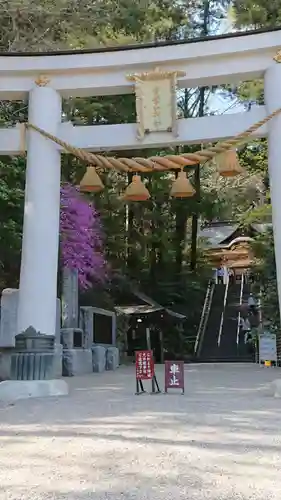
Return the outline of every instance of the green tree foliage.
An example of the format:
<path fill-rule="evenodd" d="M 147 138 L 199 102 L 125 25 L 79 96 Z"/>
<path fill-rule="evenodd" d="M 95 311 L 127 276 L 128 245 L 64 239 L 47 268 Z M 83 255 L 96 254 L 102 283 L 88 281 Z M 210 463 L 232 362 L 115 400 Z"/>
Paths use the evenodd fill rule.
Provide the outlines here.
<path fill-rule="evenodd" d="M 21 238 L 23 214 L 24 188 L 25 163 L 22 158 L 17 158 L 13 159 L 2 157 L 0 164 L 0 169 L 1 173 L 0 178 L 0 255 L 1 277 L 1 287 L 9 286 L 13 287 L 17 286 L 19 274 L 20 257 L 21 247 Z"/>
<path fill-rule="evenodd" d="M 259 0 L 255 1 L 251 0 L 233 0 L 233 9 L 235 17 L 235 23 L 238 28 L 256 29 L 269 27 L 273 28 L 281 24 L 281 0 L 273 0 L 269 2 L 266 0 Z"/>
<path fill-rule="evenodd" d="M 186 27 L 188 8 L 183 3 L 166 0 L 117 0 L 96 0 L 92 3 L 88 0 L 40 0 L 1 0 L 1 26 L 0 49 L 12 51 L 40 51 L 104 46 L 165 39 L 177 38 L 181 27 Z"/>
<path fill-rule="evenodd" d="M 253 244 L 253 250 L 256 257 L 255 267 L 255 271 L 258 278 L 256 285 L 257 290 L 261 293 L 263 316 L 264 321 L 270 323 L 273 328 L 280 329 L 280 318 L 277 285 L 276 266 L 275 262 L 274 245 L 273 233 L 272 229 L 268 229 L 266 232 L 257 237 Z"/>
<path fill-rule="evenodd" d="M 281 25 L 281 0 L 273 0 L 269 2 L 265 0 L 259 0 L 255 1 L 251 0 L 234 0 L 232 4 L 232 10 L 235 26 L 240 29 L 251 29 L 272 28 Z M 258 81 L 246 82 L 242 82 L 239 86 L 239 95 L 243 100 L 256 102 L 258 104 L 264 104 L 263 80 L 256 80 Z"/>

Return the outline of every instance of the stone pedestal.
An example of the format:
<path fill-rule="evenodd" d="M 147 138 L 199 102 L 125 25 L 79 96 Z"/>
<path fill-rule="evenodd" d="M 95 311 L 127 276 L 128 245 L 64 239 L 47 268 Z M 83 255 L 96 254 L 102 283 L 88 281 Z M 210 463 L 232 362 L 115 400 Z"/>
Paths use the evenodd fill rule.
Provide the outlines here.
<path fill-rule="evenodd" d="M 11 380 L 49 380 L 54 378 L 54 369 L 55 357 L 54 352 L 50 353 L 13 353 L 11 356 Z"/>
<path fill-rule="evenodd" d="M 11 348 L 15 347 L 15 339 L 17 332 L 17 316 L 19 296 L 19 289 L 3 289 L 1 297 L 1 306 L 0 329 L 0 348 Z M 60 343 L 61 315 L 61 302 L 58 297 L 56 300 L 56 327 L 55 331 L 56 343 Z"/>
<path fill-rule="evenodd" d="M 63 351 L 63 376 L 69 376 L 69 377 L 78 375 L 82 375 L 92 373 L 93 369 L 92 368 L 92 351 L 89 349 L 68 349 Z"/>
<path fill-rule="evenodd" d="M 55 337 L 51 335 L 42 335 L 30 327 L 24 332 L 16 336 L 16 342 L 15 349 L 11 355 L 11 369 L 10 378 L 13 380 L 48 380 L 54 378 L 55 368 L 55 353 L 54 349 L 55 341 Z"/>
<path fill-rule="evenodd" d="M 63 361 L 63 376 L 72 376 L 85 374 L 92 373 L 92 354 L 90 349 L 86 349 L 85 336 L 83 330 L 78 328 L 61 328 L 61 340 L 63 347 L 63 351 L 62 355 Z"/>
<path fill-rule="evenodd" d="M 100 373 L 105 371 L 106 365 L 106 348 L 102 346 L 94 345 L 92 348 L 92 360 L 93 372 L 95 372 Z"/>
<path fill-rule="evenodd" d="M 108 347 L 106 353 L 106 370 L 116 370 L 119 366 L 119 349 L 116 347 Z"/>
<path fill-rule="evenodd" d="M 16 289 L 6 289 L 2 291 L 1 302 L 0 336 L 0 380 L 9 380 L 11 377 L 11 356 L 15 352 L 17 324 L 17 315 L 19 295 L 19 291 Z M 56 373 L 55 377 L 61 376 L 62 372 L 62 349 L 60 345 L 60 299 L 57 299 L 56 323 L 55 340 L 55 363 L 56 367 L 55 372 Z"/>
<path fill-rule="evenodd" d="M 61 331 L 61 342 L 63 346 L 64 349 L 84 348 L 88 348 L 87 347 L 85 340 L 85 336 L 83 330 L 78 328 L 62 328 Z"/>

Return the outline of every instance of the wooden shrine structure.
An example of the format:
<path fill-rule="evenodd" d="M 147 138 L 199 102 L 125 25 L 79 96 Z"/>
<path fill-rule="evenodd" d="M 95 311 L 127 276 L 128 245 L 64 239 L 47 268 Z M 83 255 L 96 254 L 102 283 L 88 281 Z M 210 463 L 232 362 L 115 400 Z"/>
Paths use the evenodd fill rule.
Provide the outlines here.
<path fill-rule="evenodd" d="M 265 231 L 271 224 L 251 224 L 246 228 L 232 221 L 223 221 L 221 222 L 213 222 L 201 228 L 198 235 L 202 242 L 206 247 L 206 251 L 210 260 L 214 268 L 224 265 L 233 270 L 235 276 L 240 276 L 250 271 L 253 264 L 253 255 L 251 245 L 252 240 L 259 234 Z"/>

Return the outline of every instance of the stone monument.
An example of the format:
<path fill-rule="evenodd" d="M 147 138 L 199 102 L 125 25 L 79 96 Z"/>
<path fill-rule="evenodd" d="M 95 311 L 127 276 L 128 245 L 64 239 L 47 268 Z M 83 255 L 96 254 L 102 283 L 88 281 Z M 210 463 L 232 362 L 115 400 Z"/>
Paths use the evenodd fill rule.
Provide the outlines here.
<path fill-rule="evenodd" d="M 8 288 L 3 290 L 1 298 L 1 308 L 0 331 L 0 348 L 15 348 L 15 341 L 17 321 L 18 297 L 19 290 L 15 289 Z"/>
<path fill-rule="evenodd" d="M 61 301 L 58 297 L 57 301 L 56 316 L 56 322 L 55 343 L 54 347 L 55 351 L 55 368 L 54 366 L 55 377 L 60 377 L 62 376 L 63 354 L 63 347 L 61 343 L 61 333 L 60 335 L 61 327 Z"/>
<path fill-rule="evenodd" d="M 115 346 L 116 342 L 116 315 L 114 312 L 91 306 L 82 306 L 80 309 L 80 322 L 79 320 L 80 327 L 85 331 L 85 343 L 91 348 L 92 352 L 93 372 L 102 372 L 105 370 L 115 370 L 119 365 L 119 349 Z M 111 340 L 110 344 L 105 344 L 99 343 L 95 337 L 95 315 L 99 315 L 106 316 L 111 318 Z"/>
<path fill-rule="evenodd" d="M 63 271 L 62 298 L 62 319 L 61 340 L 63 347 L 63 376 L 72 376 L 90 373 L 92 373 L 92 352 L 82 328 L 78 328 L 79 318 L 78 291 L 78 271 L 65 268 Z"/>

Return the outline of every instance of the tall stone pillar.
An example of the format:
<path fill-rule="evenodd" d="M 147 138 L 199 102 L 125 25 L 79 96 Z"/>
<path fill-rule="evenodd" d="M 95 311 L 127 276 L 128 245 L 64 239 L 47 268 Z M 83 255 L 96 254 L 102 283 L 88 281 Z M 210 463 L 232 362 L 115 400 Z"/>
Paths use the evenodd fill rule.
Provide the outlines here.
<path fill-rule="evenodd" d="M 78 271 L 66 268 L 64 268 L 62 275 L 62 328 L 78 328 L 79 320 L 79 309 L 78 286 Z"/>
<path fill-rule="evenodd" d="M 58 265 L 60 194 L 60 153 L 56 144 L 42 136 L 35 131 L 29 130 L 27 134 L 27 162 L 22 250 L 19 298 L 17 332 L 21 333 L 31 326 L 42 334 L 55 336 L 56 324 L 57 275 Z M 30 91 L 29 100 L 29 122 L 34 124 L 52 134 L 57 135 L 59 125 L 61 121 L 61 97 L 55 90 L 46 86 L 37 86 Z"/>
<path fill-rule="evenodd" d="M 269 130 L 268 135 L 268 164 L 270 180 L 270 187 L 272 207 L 272 218 L 274 234 L 275 254 L 276 261 L 277 281 L 280 313 L 281 311 L 281 113 L 269 122 L 268 126 Z M 267 114 L 271 113 L 281 107 L 281 63 L 273 62 L 267 70 L 265 75 L 264 86 L 265 102 Z"/>

